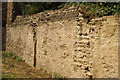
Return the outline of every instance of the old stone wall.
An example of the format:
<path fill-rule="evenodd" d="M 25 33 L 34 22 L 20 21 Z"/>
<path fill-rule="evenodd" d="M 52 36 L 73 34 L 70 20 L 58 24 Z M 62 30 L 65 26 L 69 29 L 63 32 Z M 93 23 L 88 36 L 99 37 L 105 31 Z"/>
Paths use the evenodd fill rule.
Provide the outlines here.
<path fill-rule="evenodd" d="M 118 78 L 118 25 L 119 17 L 117 16 L 107 16 L 100 18 L 92 19 L 88 24 L 86 21 L 82 16 L 81 12 L 79 7 L 70 7 L 68 8 L 64 8 L 59 10 L 51 11 L 47 11 L 30 16 L 24 17 L 22 17 L 18 16 L 14 23 L 13 22 L 12 27 L 8 27 L 7 30 L 7 45 L 6 47 L 7 51 L 13 52 L 20 56 L 24 59 L 26 63 L 39 69 L 43 67 L 49 72 L 53 74 L 57 74 L 57 73 L 62 76 L 70 78 Z"/>

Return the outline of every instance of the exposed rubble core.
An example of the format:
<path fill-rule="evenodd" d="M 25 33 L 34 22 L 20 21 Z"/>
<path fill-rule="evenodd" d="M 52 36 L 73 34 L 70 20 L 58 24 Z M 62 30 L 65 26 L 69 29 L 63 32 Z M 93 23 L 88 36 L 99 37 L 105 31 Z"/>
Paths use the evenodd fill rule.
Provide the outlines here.
<path fill-rule="evenodd" d="M 68 8 L 63 8 L 63 9 L 47 11 L 36 14 L 29 16 L 24 17 L 18 16 L 14 23 L 12 23 L 12 27 L 8 27 L 7 30 L 7 40 L 6 47 L 7 51 L 10 51 L 15 53 L 20 56 L 22 56 L 26 63 L 39 69 L 40 67 L 44 67 L 48 72 L 53 73 L 57 73 L 61 75 L 62 76 L 69 78 L 118 78 L 118 36 L 119 16 L 107 16 L 99 18 L 93 19 L 88 23 L 87 22 L 83 17 L 83 14 L 80 13 L 80 8 L 78 7 L 70 7 Z"/>

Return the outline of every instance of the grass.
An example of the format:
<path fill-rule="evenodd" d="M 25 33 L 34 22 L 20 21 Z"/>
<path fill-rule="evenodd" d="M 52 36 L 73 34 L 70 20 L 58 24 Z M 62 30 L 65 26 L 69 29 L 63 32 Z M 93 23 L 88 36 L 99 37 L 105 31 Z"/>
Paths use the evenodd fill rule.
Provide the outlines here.
<path fill-rule="evenodd" d="M 35 68 L 30 66 L 24 62 L 25 61 L 21 59 L 23 58 L 17 56 L 17 55 L 14 54 L 16 53 L 2 53 L 2 67 L 3 65 L 2 70 L 2 78 L 50 78 L 51 76 L 51 75 L 47 73 L 48 72 L 43 69 L 38 70 L 38 69 Z"/>
<path fill-rule="evenodd" d="M 55 72 L 52 76 L 52 78 L 61 79 L 65 78 L 63 77 L 56 73 Z"/>
<path fill-rule="evenodd" d="M 8 57 L 10 57 L 14 60 L 19 61 L 23 61 L 21 57 L 16 56 L 16 54 L 14 53 L 3 53 L 2 56 L 3 58 Z"/>
<path fill-rule="evenodd" d="M 9 78 L 51 78 L 50 80 L 60 80 L 65 78 L 59 75 L 60 74 L 55 73 L 52 75 L 48 74 L 47 71 L 46 72 L 44 68 L 40 68 L 39 70 L 35 68 L 28 65 L 28 63 L 27 65 L 23 59 L 22 61 L 22 58 L 17 56 L 15 53 L 2 53 L 2 67 L 3 65 L 2 73 L 2 77 L 3 79 L 1 80 L 9 80 Z M 43 79 L 39 79 L 41 80 Z"/>

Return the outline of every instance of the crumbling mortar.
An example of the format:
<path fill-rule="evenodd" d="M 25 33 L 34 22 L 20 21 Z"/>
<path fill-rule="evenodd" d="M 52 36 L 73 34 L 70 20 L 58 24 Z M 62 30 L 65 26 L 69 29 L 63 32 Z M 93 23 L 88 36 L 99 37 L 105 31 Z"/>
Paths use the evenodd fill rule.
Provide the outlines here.
<path fill-rule="evenodd" d="M 75 37 L 75 39 L 77 39 L 73 46 L 74 46 L 74 53 L 73 57 L 74 65 L 73 63 L 74 66 L 73 67 L 74 71 L 84 70 L 85 71 L 85 75 L 84 73 L 83 76 L 91 79 L 93 78 L 92 71 L 91 72 L 92 68 L 93 67 L 89 66 L 89 63 L 92 64 L 91 61 L 88 60 L 87 57 L 88 59 L 88 54 L 85 53 L 88 52 L 86 53 L 90 52 L 93 53 L 90 51 L 89 50 L 91 46 L 90 45 L 89 37 L 90 38 L 88 34 L 90 33 L 86 32 L 86 31 L 87 30 L 83 31 L 84 26 L 87 27 L 88 26 L 87 23 L 84 23 L 83 25 L 84 19 L 80 16 L 78 15 L 76 19 L 77 23 L 77 29 L 76 27 L 77 31 Z M 80 57 L 80 56 L 77 55 L 82 55 L 83 53 L 84 55 Z M 83 41 L 86 40 L 87 40 L 87 45 L 86 42 Z M 83 51 L 83 48 L 87 49 Z M 82 52 L 79 54 L 77 53 Z M 79 67 L 80 62 L 81 64 Z"/>

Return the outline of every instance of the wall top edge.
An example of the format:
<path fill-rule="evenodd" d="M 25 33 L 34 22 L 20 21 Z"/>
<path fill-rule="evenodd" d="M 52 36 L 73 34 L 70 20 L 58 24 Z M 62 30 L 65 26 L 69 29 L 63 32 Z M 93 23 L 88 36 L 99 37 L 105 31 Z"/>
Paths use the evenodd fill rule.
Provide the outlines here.
<path fill-rule="evenodd" d="M 79 16 L 80 14 L 80 17 L 83 17 L 83 14 L 80 12 L 82 12 L 80 7 L 76 6 L 78 7 L 73 6 L 69 7 L 70 6 L 66 7 L 56 10 L 49 10 L 35 14 L 31 15 L 21 16 L 17 16 L 15 22 L 14 20 L 13 25 L 24 24 L 39 23 L 50 22 L 54 22 L 64 20 L 68 19 L 66 20 L 72 20 Z"/>

